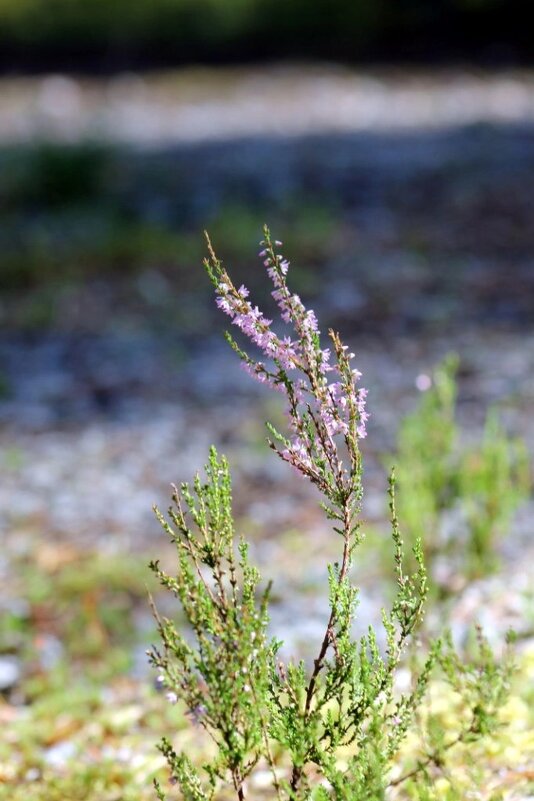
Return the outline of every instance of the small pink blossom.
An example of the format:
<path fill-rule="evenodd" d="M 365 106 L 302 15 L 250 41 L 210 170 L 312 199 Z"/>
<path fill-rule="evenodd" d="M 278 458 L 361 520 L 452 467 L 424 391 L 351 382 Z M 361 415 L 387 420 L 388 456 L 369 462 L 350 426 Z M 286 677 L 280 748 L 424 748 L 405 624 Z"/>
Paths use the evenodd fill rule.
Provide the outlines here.
<path fill-rule="evenodd" d="M 284 459 L 292 464 L 298 469 L 300 465 L 308 469 L 313 469 L 313 463 L 309 453 L 309 448 L 301 438 L 298 435 L 293 438 L 289 447 L 283 450 L 281 454 Z"/>

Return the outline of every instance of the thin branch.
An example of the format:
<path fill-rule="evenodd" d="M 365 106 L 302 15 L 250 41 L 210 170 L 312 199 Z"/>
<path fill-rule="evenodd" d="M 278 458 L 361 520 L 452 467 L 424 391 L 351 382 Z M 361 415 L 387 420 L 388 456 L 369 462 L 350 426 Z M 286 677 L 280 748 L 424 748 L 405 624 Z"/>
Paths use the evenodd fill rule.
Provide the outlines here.
<path fill-rule="evenodd" d="M 396 786 L 413 777 L 419 773 L 432 763 L 437 767 L 439 767 L 440 758 L 436 753 L 430 754 L 423 760 L 418 762 L 417 766 L 413 769 L 394 780 L 389 782 L 389 786 Z M 447 751 L 461 742 L 469 735 L 473 733 L 473 723 L 468 728 L 462 731 L 450 742 L 443 746 L 443 751 Z"/>
<path fill-rule="evenodd" d="M 314 668 L 308 685 L 303 716 L 305 721 L 309 716 L 319 674 L 323 667 L 325 658 L 330 644 L 331 644 L 336 616 L 336 611 L 333 605 L 327 625 L 325 633 L 318 656 L 314 661 Z M 350 512 L 348 502 L 346 502 L 344 509 L 344 545 L 342 563 L 338 579 L 338 587 L 340 587 L 346 576 L 349 567 L 350 557 Z M 303 770 L 301 766 L 294 765 L 290 785 L 291 789 L 295 794 L 301 780 Z"/>

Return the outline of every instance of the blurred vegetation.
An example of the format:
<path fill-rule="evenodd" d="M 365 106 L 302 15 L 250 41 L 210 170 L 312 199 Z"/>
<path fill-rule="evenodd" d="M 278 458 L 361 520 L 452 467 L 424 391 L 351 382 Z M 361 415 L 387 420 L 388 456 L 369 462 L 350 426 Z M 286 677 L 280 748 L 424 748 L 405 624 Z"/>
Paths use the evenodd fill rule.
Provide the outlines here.
<path fill-rule="evenodd" d="M 403 522 L 404 533 L 411 543 L 421 538 L 434 589 L 445 595 L 474 579 L 480 578 L 494 571 L 498 565 L 498 543 L 508 531 L 513 516 L 520 504 L 528 498 L 531 486 L 528 452 L 523 441 L 509 436 L 501 423 L 497 409 L 489 409 L 481 441 L 474 441 L 459 425 L 456 414 L 456 377 L 458 362 L 456 357 L 450 356 L 434 370 L 416 410 L 401 422 L 398 435 L 397 452 L 394 458 L 399 479 L 399 517 Z"/>
<path fill-rule="evenodd" d="M 63 145 L 44 143 L 22 147 L 9 147 L 0 152 L 0 290 L 6 298 L 16 295 L 16 303 L 7 304 L 3 321 L 26 329 L 52 325 L 62 289 L 101 279 L 129 282 L 142 275 L 166 281 L 182 296 L 205 286 L 201 263 L 206 251 L 201 229 L 207 226 L 213 239 L 252 289 L 261 273 L 250 260 L 262 226 L 268 219 L 284 237 L 291 230 L 292 257 L 314 269 L 327 259 L 339 226 L 334 207 L 299 195 L 287 196 L 273 208 L 266 198 L 245 196 L 236 198 L 233 185 L 224 190 L 206 206 L 197 209 L 198 200 L 192 202 L 188 180 L 177 166 L 162 173 L 156 159 L 135 159 L 133 153 L 94 143 Z M 313 291 L 313 272 L 294 268 L 298 290 Z M 159 287 L 150 286 L 150 298 L 157 298 Z"/>
<path fill-rule="evenodd" d="M 8 588 L 10 597 L 0 619 L 0 658 L 15 659 L 21 673 L 15 685 L 0 694 L 0 722 L 9 724 L 9 734 L 0 741 L 0 799 L 29 799 L 36 801 L 99 799 L 131 799 L 148 798 L 138 786 L 150 787 L 150 778 L 159 766 L 158 754 L 143 746 L 144 733 L 163 718 L 177 731 L 184 725 L 182 711 L 170 707 L 151 687 L 149 681 L 136 678 L 135 650 L 150 642 L 151 628 L 145 630 L 144 618 L 147 602 L 147 572 L 142 559 L 120 555 L 82 552 L 60 543 L 37 545 L 30 554 L 20 556 L 12 565 Z"/>
<path fill-rule="evenodd" d="M 531 56 L 527 31 L 521 20 L 521 6 L 517 0 L 442 0 L 427 4 L 412 0 L 316 0 L 312 3 L 300 0 L 98 0 L 0 0 L 0 58 L 4 68 L 20 67 L 25 68 L 115 69 L 155 63 L 173 63 L 291 57 L 344 59 L 349 60 L 380 56 L 392 59 L 451 57 L 498 59 Z"/>

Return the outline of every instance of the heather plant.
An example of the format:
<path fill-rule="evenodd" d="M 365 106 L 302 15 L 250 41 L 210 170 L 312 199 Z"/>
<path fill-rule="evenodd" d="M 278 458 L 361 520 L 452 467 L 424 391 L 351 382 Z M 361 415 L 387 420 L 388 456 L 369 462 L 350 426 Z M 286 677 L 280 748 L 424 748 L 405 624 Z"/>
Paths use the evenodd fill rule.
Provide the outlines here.
<path fill-rule="evenodd" d="M 498 565 L 497 546 L 520 503 L 527 498 L 530 487 L 528 459 L 525 444 L 518 438 L 510 437 L 501 423 L 497 409 L 491 408 L 488 412 L 482 437 L 468 446 L 457 419 L 456 408 L 458 359 L 451 354 L 432 373 L 431 382 L 416 409 L 400 423 L 395 460 L 402 484 L 399 496 L 399 510 L 407 543 L 422 541 L 425 559 L 434 587 L 446 595 L 450 574 L 440 569 L 448 565 L 454 568 L 456 586 L 494 571 Z"/>
<path fill-rule="evenodd" d="M 339 542 L 340 560 L 328 566 L 329 615 L 313 662 L 280 659 L 281 642 L 268 635 L 269 584 L 262 585 L 257 569 L 251 564 L 246 542 L 234 532 L 231 482 L 227 461 L 212 448 L 204 476 L 175 488 L 167 516 L 156 510 L 158 519 L 177 549 L 177 574 L 166 573 L 157 561 L 150 565 L 163 586 L 177 598 L 186 622 L 179 624 L 155 611 L 161 642 L 148 653 L 171 704 L 181 700 L 193 722 L 207 733 L 214 747 L 214 756 L 199 768 L 190 754 L 178 753 L 167 738 L 159 746 L 185 801 L 206 801 L 226 797 L 246 798 L 248 782 L 255 769 L 270 770 L 272 797 L 282 801 L 378 801 L 405 785 L 413 795 L 428 788 L 458 744 L 478 740 L 492 733 L 507 690 L 508 663 L 499 663 L 480 634 L 477 660 L 467 663 L 457 654 L 447 634 L 431 643 L 425 653 L 416 636 L 428 591 L 421 542 L 413 544 L 414 568 L 409 570 L 398 520 L 395 473 L 389 480 L 392 572 L 397 589 L 392 602 L 382 613 L 381 627 L 369 620 L 365 635 L 356 638 L 353 633 L 359 592 L 351 577 L 356 555 L 363 538 L 361 512 L 363 489 L 361 442 L 366 435 L 366 391 L 359 385 L 360 373 L 352 365 L 353 356 L 335 332 L 329 331 L 330 347 L 323 347 L 316 317 L 287 286 L 288 265 L 266 228 L 260 256 L 274 286 L 272 294 L 292 334 L 278 335 L 269 319 L 249 301 L 246 287 L 236 287 L 210 245 L 205 266 L 215 288 L 218 306 L 263 356 L 249 355 L 229 332 L 226 338 L 251 376 L 285 398 L 288 430 L 282 433 L 267 423 L 271 450 L 317 489 L 324 514 Z M 436 673 L 462 704 L 455 731 L 441 731 L 432 716 L 422 714 L 425 696 Z M 409 732 L 422 731 L 421 746 L 403 773 L 393 769 Z M 399 668 L 410 669 L 411 687 L 399 690 Z M 157 781 L 155 790 L 160 801 L 167 796 Z"/>

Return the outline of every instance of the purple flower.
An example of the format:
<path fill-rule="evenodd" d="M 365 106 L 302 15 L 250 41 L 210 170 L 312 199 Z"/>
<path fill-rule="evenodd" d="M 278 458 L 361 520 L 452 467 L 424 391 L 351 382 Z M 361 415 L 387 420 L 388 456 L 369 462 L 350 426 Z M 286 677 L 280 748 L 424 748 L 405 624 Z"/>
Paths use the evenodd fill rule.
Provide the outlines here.
<path fill-rule="evenodd" d="M 331 481 L 338 481 L 343 474 L 342 462 L 336 438 L 343 438 L 348 446 L 365 437 L 368 414 L 365 409 L 367 390 L 355 387 L 362 374 L 350 364 L 355 355 L 332 334 L 334 349 L 321 347 L 318 321 L 314 311 L 306 308 L 298 294 L 291 293 L 286 282 L 290 263 L 275 251 L 268 234 L 259 253 L 273 286 L 271 294 L 279 309 L 282 321 L 293 326 L 294 336 L 278 336 L 272 329 L 273 321 L 265 317 L 258 307 L 250 304 L 248 289 L 242 284 L 237 290 L 218 261 L 214 266 L 217 277 L 217 305 L 261 352 L 266 359 L 265 363 L 242 354 L 244 369 L 257 380 L 286 395 L 289 424 L 294 435 L 288 445 L 277 453 L 327 491 Z M 328 373 L 335 373 L 335 380 L 327 380 Z M 325 471 L 334 477 L 327 480 Z"/>
<path fill-rule="evenodd" d="M 316 333 L 318 332 L 318 323 L 317 318 L 313 310 L 308 310 L 304 318 L 303 322 L 303 326 L 309 331 Z"/>
<path fill-rule="evenodd" d="M 285 449 L 281 452 L 281 456 L 298 470 L 302 470 L 302 467 L 309 470 L 313 469 L 313 463 L 309 451 L 309 446 L 299 436 L 295 436 L 292 440 L 290 446 Z"/>

